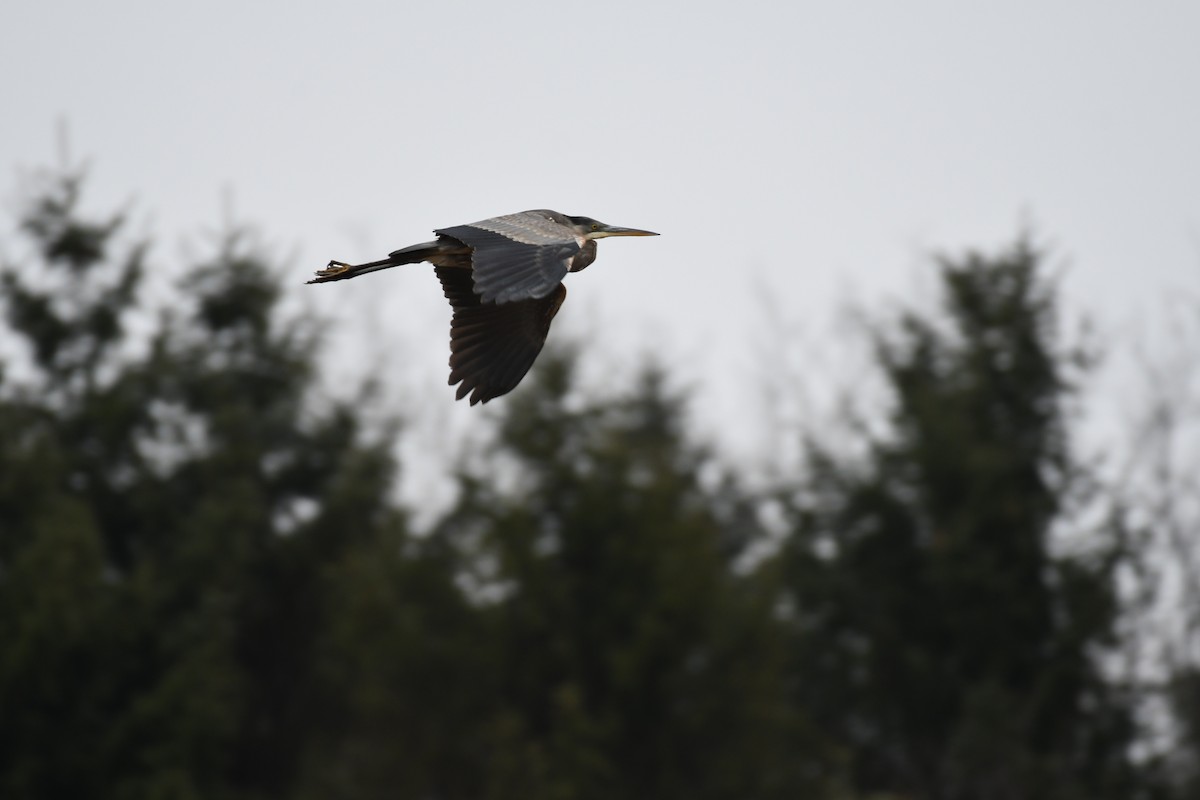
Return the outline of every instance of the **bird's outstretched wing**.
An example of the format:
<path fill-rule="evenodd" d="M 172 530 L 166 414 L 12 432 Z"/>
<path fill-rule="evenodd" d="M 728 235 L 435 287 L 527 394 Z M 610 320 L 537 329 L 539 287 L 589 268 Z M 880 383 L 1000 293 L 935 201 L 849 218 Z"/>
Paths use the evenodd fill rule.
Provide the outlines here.
<path fill-rule="evenodd" d="M 451 237 L 471 247 L 475 291 L 485 303 L 504 303 L 545 297 L 553 293 L 568 272 L 570 261 L 582 248 L 574 236 L 566 232 L 565 226 L 539 211 L 528 211 L 435 231 L 438 235 Z"/>
<path fill-rule="evenodd" d="M 455 397 L 460 400 L 469 393 L 471 405 L 503 395 L 515 388 L 529 370 L 543 347 L 551 322 L 566 296 L 566 288 L 560 283 L 545 296 L 499 304 L 483 302 L 474 289 L 471 270 L 436 266 L 435 271 L 453 308 L 449 385 L 460 383 Z"/>

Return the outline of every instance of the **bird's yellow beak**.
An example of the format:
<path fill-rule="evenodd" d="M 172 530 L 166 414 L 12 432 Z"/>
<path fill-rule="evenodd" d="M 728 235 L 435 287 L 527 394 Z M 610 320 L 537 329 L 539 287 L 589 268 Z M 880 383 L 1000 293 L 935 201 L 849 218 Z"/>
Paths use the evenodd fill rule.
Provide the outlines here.
<path fill-rule="evenodd" d="M 601 230 L 590 233 L 589 238 L 596 239 L 617 236 L 656 236 L 660 234 L 646 230 L 615 226 L 607 226 Z"/>

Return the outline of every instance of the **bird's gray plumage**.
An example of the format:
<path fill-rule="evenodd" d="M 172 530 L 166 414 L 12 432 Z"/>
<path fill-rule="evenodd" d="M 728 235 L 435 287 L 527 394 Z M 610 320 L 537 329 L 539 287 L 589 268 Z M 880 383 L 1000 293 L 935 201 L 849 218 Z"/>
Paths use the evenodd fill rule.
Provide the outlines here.
<path fill-rule="evenodd" d="M 436 230 L 438 236 L 447 236 L 470 246 L 474 252 L 472 263 L 475 289 L 484 302 L 506 303 L 514 300 L 545 297 L 560 283 L 570 269 L 571 261 L 582 249 L 582 240 L 576 237 L 568 221 L 558 221 L 555 216 L 566 220 L 565 216 L 551 211 L 538 210 L 503 216 L 451 228 Z"/>
<path fill-rule="evenodd" d="M 341 280 L 403 264 L 425 261 L 432 263 L 454 312 L 451 328 L 450 385 L 461 383 L 457 392 L 459 400 L 470 393 L 470 403 L 484 402 L 513 390 L 527 372 L 543 347 L 551 322 L 567 294 L 562 282 L 567 273 L 584 269 L 596 259 L 596 239 L 609 236 L 658 235 L 648 231 L 606 225 L 588 217 L 573 217 L 543 209 L 511 214 L 435 231 L 438 239 L 391 252 L 387 259 L 356 265 L 333 261 L 309 283 Z"/>
<path fill-rule="evenodd" d="M 552 321 L 567 294 L 566 287 L 559 282 L 546 297 L 499 304 L 483 302 L 473 289 L 470 274 L 463 270 L 444 267 L 434 267 L 454 311 L 451 327 L 450 385 L 460 383 L 455 399 L 461 399 L 470 392 L 472 404 L 507 393 L 518 385 L 542 349 Z"/>

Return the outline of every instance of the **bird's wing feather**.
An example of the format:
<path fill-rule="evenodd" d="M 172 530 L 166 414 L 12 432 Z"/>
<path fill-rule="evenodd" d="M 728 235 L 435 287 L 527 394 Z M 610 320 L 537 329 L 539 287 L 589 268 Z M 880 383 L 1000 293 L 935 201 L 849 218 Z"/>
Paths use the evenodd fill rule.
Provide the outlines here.
<path fill-rule="evenodd" d="M 551 322 L 566 296 L 566 288 L 560 283 L 543 297 L 515 301 L 503 304 L 486 303 L 474 290 L 470 271 L 463 269 L 435 267 L 445 293 L 454 310 L 451 330 L 450 385 L 461 383 L 456 394 L 458 400 L 470 393 L 470 403 L 486 402 L 515 388 L 529 370 L 543 347 Z"/>
<path fill-rule="evenodd" d="M 523 212 L 436 231 L 439 235 L 452 237 L 471 247 L 475 291 L 485 303 L 503 303 L 549 296 L 568 272 L 571 259 L 580 251 L 581 246 L 574 236 L 565 232 L 563 225 L 537 212 Z"/>

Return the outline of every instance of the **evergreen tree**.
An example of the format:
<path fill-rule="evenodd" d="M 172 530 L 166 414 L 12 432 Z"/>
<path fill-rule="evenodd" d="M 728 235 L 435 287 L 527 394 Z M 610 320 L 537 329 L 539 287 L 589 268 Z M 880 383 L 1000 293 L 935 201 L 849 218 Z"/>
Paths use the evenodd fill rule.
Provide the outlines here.
<path fill-rule="evenodd" d="M 21 222 L 31 258 L 4 267 L 2 287 L 11 341 L 25 344 L 28 366 L 8 369 L 0 395 L 0 792 L 5 797 L 284 797 L 293 793 L 306 770 L 322 771 L 310 749 L 354 713 L 341 684 L 321 670 L 321 644 L 334 637 L 334 606 L 359 589 L 343 580 L 347 562 L 389 541 L 398 559 L 406 522 L 388 498 L 396 469 L 385 441 L 363 442 L 353 411 L 342 406 L 316 413 L 306 404 L 314 381 L 312 328 L 279 319 L 279 280 L 236 236 L 226 237 L 209 262 L 189 273 L 184 309 L 161 319 L 146 342 L 129 336 L 130 319 L 153 320 L 138 294 L 148 250 L 144 245 L 123 246 L 121 217 L 92 222 L 79 210 L 80 177 L 49 178 Z"/>
<path fill-rule="evenodd" d="M 486 618 L 493 663 L 477 677 L 487 683 L 478 796 L 492 798 L 756 798 L 817 796 L 825 781 L 812 732 L 786 709 L 780 637 L 771 615 L 772 591 L 762 575 L 734 571 L 735 561 L 760 534 L 748 500 L 733 481 L 703 478 L 714 462 L 684 434 L 682 401 L 666 392 L 662 375 L 651 369 L 628 397 L 581 402 L 572 391 L 571 353 L 544 354 L 526 387 L 505 406 L 494 448 L 463 474 L 461 501 L 437 534 L 465 555 L 462 581 Z"/>
<path fill-rule="evenodd" d="M 1178 750 L 1168 757 L 1168 776 L 1176 797 L 1186 800 L 1200 796 L 1200 667 L 1183 667 L 1175 670 L 1171 676 L 1168 687 L 1168 701 L 1173 714 L 1173 722 L 1177 729 L 1176 745 Z"/>
<path fill-rule="evenodd" d="M 548 351 L 520 390 L 500 404 L 493 442 L 461 462 L 458 501 L 427 537 L 416 537 L 394 500 L 393 430 L 369 437 L 359 422 L 371 404 L 315 403 L 314 325 L 279 313 L 279 278 L 241 234 L 229 234 L 182 282 L 175 309 L 159 314 L 140 295 L 150 247 L 127 241 L 121 216 L 96 220 L 81 212 L 79 175 L 51 177 L 32 198 L 10 253 L 28 248 L 29 257 L 0 266 L 0 298 L 7 323 L 0 373 L 0 797 L 588 800 L 592 798 L 919 798 L 929 800 L 1158 798 L 1155 773 L 1130 761 L 1134 698 L 1104 677 L 1103 658 L 1117 646 L 1115 574 L 1129 556 L 1116 529 L 1081 522 L 1091 475 L 1071 449 L 1069 416 L 1080 355 L 1059 343 L 1053 288 L 1040 276 L 1042 256 L 1023 242 L 997 257 L 972 256 L 943 262 L 944 315 L 907 314 L 877 335 L 878 361 L 895 400 L 883 434 L 861 437 L 860 458 L 813 445 L 806 474 L 785 492 L 788 533 L 778 554 L 762 559 L 761 505 L 682 424 L 688 408 L 654 368 L 627 394 L 583 399 L 574 384 L 572 351 Z M 1175 688 L 1181 724 L 1191 725 L 1195 680 L 1180 672 Z M 1196 764 L 1181 759 L 1175 772 L 1186 797 Z"/>
<path fill-rule="evenodd" d="M 839 739 L 849 756 L 856 788 L 870 795 L 953 800 L 1132 798 L 1143 788 L 1128 753 L 1136 734 L 1129 699 L 1104 678 L 1101 655 L 1114 646 L 1118 606 L 1112 577 L 1122 555 L 1119 538 L 1093 530 L 1084 548 L 1056 547 L 1055 532 L 1081 528 L 1076 514 L 1088 471 L 1070 451 L 1068 415 L 1072 374 L 1082 358 L 1058 342 L 1054 290 L 1041 275 L 1042 254 L 1023 242 L 995 258 L 974 254 L 941 263 L 945 315 L 938 319 L 907 312 L 896 330 L 878 334 L 878 359 L 895 401 L 887 433 L 865 442 L 866 458 L 852 459 L 814 445 L 810 459 L 812 482 L 793 495 L 794 529 L 781 557 L 788 575 L 798 703 Z"/>

